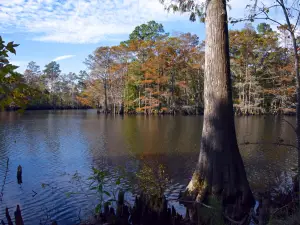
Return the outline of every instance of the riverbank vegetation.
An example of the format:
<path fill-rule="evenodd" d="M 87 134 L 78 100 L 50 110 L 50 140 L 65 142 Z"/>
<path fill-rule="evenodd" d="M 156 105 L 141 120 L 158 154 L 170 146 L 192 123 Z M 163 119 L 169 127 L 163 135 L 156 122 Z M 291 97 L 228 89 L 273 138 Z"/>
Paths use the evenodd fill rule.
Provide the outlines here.
<path fill-rule="evenodd" d="M 170 35 L 164 31 L 162 24 L 151 21 L 135 28 L 129 39 L 116 46 L 101 46 L 86 58 L 85 62 L 88 72 L 81 70 L 78 74 L 71 72 L 66 74 L 62 73 L 58 62 L 51 62 L 42 69 L 34 62 L 30 62 L 23 74 L 19 74 L 24 84 L 34 90 L 34 95 L 27 94 L 26 98 L 28 102 L 27 109 L 61 109 L 94 108 L 107 113 L 171 113 L 182 112 L 186 114 L 202 114 L 204 107 L 203 93 L 204 85 L 205 41 L 200 41 L 198 36 L 188 33 L 177 33 Z M 235 113 L 243 115 L 248 114 L 294 114 L 296 106 L 295 79 L 293 72 L 293 51 L 286 26 L 279 26 L 277 30 L 272 30 L 270 24 L 262 23 L 255 28 L 250 24 L 246 24 L 242 30 L 229 30 L 230 48 L 231 76 L 233 84 L 233 97 Z M 9 104 L 13 109 L 18 102 Z"/>
<path fill-rule="evenodd" d="M 278 219 L 291 217 L 292 223 L 298 224 L 295 202 L 299 202 L 299 176 L 296 180 L 294 189 L 286 195 L 271 196 L 265 193 L 259 200 L 258 218 L 255 198 L 248 182 L 244 165 L 237 142 L 233 109 L 239 114 L 253 114 L 294 112 L 296 100 L 295 79 L 294 72 L 299 70 L 297 62 L 294 60 L 287 31 L 291 26 L 278 26 L 278 31 L 273 31 L 267 23 L 259 24 L 256 30 L 248 23 L 243 30 L 228 31 L 227 5 L 225 0 L 209 0 L 200 7 L 193 1 L 173 0 L 179 3 L 179 7 L 172 7 L 174 11 L 191 12 L 190 19 L 195 20 L 194 8 L 206 9 L 205 13 L 198 11 L 200 18 L 205 20 L 206 34 L 206 43 L 199 43 L 199 38 L 191 34 L 179 34 L 171 36 L 164 32 L 163 26 L 153 21 L 137 27 L 130 35 L 130 39 L 117 46 L 106 46 L 97 48 L 85 61 L 89 72 L 81 71 L 78 77 L 73 73 L 62 75 L 58 64 L 54 62 L 48 63 L 42 73 L 36 64 L 31 62 L 24 74 L 24 84 L 41 94 L 38 98 L 29 98 L 29 107 L 42 107 L 46 106 L 57 108 L 95 107 L 106 113 L 174 113 L 183 109 L 188 109 L 194 113 L 200 113 L 204 110 L 203 124 L 199 159 L 189 183 L 184 192 L 180 194 L 178 200 L 187 208 L 186 219 L 188 224 L 249 224 L 253 221 L 259 224 L 266 224 L 273 219 L 271 213 L 272 206 L 271 201 L 282 196 L 287 198 L 279 200 L 281 204 L 286 201 L 293 206 L 281 205 L 274 213 L 286 207 L 288 212 Z M 183 219 L 175 212 L 173 216 L 164 201 L 163 190 L 156 186 L 152 189 L 148 182 L 153 183 L 153 179 L 148 177 L 149 169 L 140 174 L 140 186 L 148 195 L 145 199 L 141 197 L 137 198 L 131 215 L 138 215 L 137 224 L 154 223 L 166 219 L 161 215 L 166 215 L 171 224 L 175 224 L 173 218 Z M 104 190 L 106 173 L 93 168 L 94 174 L 89 178 L 97 183 L 90 189 L 98 191 L 100 202 L 95 209 L 98 215 L 114 216 L 113 209 L 103 202 L 105 196 L 110 197 L 110 193 Z M 119 200 L 113 199 L 118 203 L 124 202 L 124 196 L 120 195 Z M 124 221 L 124 225 L 130 221 L 127 212 Z M 283 0 L 276 0 L 285 11 Z M 291 125 L 299 138 L 299 127 L 295 128 Z M 11 43 L 5 47 L 11 52 L 10 47 Z M 158 180 L 164 177 L 157 174 Z M 128 210 L 118 208 L 124 213 Z M 140 221 L 148 217 L 145 223 Z M 109 224 L 116 224 L 113 219 Z M 219 216 L 221 220 L 214 220 Z M 153 220 L 158 217 L 162 220 Z M 131 220 L 131 225 L 136 223 Z M 200 210 L 206 210 L 202 214 Z M 152 194 L 153 190 L 158 191 Z M 297 147 L 299 152 L 299 142 Z M 251 213 L 255 209 L 256 213 Z"/>

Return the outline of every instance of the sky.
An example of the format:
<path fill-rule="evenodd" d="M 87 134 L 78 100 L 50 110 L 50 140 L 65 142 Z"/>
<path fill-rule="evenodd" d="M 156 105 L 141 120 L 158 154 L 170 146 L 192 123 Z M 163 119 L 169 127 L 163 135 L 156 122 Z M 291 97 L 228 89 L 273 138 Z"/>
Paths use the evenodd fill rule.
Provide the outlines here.
<path fill-rule="evenodd" d="M 165 31 L 170 33 L 183 32 L 190 32 L 199 36 L 200 40 L 204 40 L 205 36 L 204 24 L 197 22 L 190 22 L 187 14 L 168 12 L 164 10 L 164 6 L 160 4 L 158 0 L 0 0 L 0 33 L 5 42 L 12 41 L 18 44 L 16 56 L 12 55 L 10 58 L 13 63 L 19 66 L 18 71 L 23 73 L 26 68 L 29 61 L 35 61 L 43 69 L 44 65 L 52 61 L 57 61 L 60 65 L 63 73 L 76 72 L 76 73 L 87 68 L 82 61 L 99 46 L 107 46 L 116 45 L 123 41 L 128 39 L 128 35 L 133 31 L 135 27 L 148 21 L 153 20 L 163 24 Z M 229 17 L 242 18 L 248 13 L 245 9 L 246 5 L 252 2 L 249 0 L 231 0 L 229 3 L 232 8 L 228 11 Z M 230 29 L 236 29 L 242 27 L 241 23 Z"/>

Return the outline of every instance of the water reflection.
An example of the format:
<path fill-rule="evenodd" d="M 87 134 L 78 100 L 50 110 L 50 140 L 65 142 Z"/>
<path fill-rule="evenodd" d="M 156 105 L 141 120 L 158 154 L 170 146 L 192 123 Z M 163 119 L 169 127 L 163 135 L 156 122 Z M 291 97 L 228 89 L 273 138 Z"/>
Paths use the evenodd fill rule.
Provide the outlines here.
<path fill-rule="evenodd" d="M 74 111 L 45 111 L 27 112 L 22 115 L 10 112 L 0 113 L 0 177 L 3 177 L 5 170 L 4 165 L 8 156 L 10 160 L 10 166 L 3 200 L 0 204 L 0 216 L 3 216 L 5 206 L 14 207 L 17 203 L 23 207 L 25 223 L 36 224 L 39 218 L 44 216 L 46 212 L 64 224 L 70 224 L 77 219 L 77 213 L 80 208 L 86 213 L 92 206 L 92 200 L 81 196 L 66 198 L 65 193 L 71 190 L 78 188 L 68 182 L 70 177 L 61 174 L 73 174 L 78 170 L 81 174 L 86 175 L 90 173 L 92 165 L 107 169 L 122 167 L 126 170 L 134 172 L 141 168 L 144 163 L 154 166 L 161 164 L 165 165 L 166 171 L 174 183 L 169 189 L 175 192 L 184 187 L 188 181 L 198 158 L 202 123 L 202 118 L 192 116 L 188 117 L 156 116 L 152 117 L 138 116 L 111 116 L 97 115 L 95 111 L 76 110 Z M 291 148 L 280 146 L 257 144 L 259 145 L 241 145 L 240 149 L 246 168 L 251 187 L 255 191 L 262 191 L 276 185 L 276 177 L 281 176 L 285 177 L 291 174 L 290 168 L 296 163 L 296 152 Z M 295 135 L 290 126 L 279 117 L 236 117 L 237 138 L 239 143 L 249 142 L 270 143 L 282 139 L 287 143 L 294 143 Z M 17 184 L 16 173 L 19 163 L 23 168 L 23 182 L 21 186 Z M 52 183 L 55 189 L 45 190 L 41 187 L 41 183 Z M 286 117 L 285 119 L 294 124 L 295 117 Z M 32 197 L 32 191 L 38 192 L 36 196 Z M 170 191 L 170 195 L 175 193 Z"/>

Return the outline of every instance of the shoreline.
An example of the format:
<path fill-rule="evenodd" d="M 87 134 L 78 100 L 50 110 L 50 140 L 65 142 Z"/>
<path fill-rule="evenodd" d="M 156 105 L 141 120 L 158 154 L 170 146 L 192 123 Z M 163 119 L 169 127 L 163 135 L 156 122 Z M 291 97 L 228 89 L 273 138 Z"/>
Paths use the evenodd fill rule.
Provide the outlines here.
<path fill-rule="evenodd" d="M 24 109 L 23 113 L 24 112 L 37 111 L 67 111 L 92 110 L 96 111 L 95 114 L 102 115 L 117 115 L 122 116 L 126 115 L 131 116 L 202 116 L 205 114 L 203 113 L 193 113 L 179 112 L 181 111 L 174 113 L 169 112 L 157 113 L 149 113 L 133 112 L 115 113 L 106 112 L 108 113 L 98 110 L 94 108 L 27 108 L 29 109 Z M 284 113 L 280 112 L 282 113 L 269 113 L 251 114 L 247 114 L 235 113 L 233 114 L 237 117 L 243 117 L 262 116 L 289 116 L 293 117 L 297 115 L 295 112 L 290 112 Z M 7 109 L 0 112 L 18 112 L 19 109 L 13 108 L 15 109 Z"/>

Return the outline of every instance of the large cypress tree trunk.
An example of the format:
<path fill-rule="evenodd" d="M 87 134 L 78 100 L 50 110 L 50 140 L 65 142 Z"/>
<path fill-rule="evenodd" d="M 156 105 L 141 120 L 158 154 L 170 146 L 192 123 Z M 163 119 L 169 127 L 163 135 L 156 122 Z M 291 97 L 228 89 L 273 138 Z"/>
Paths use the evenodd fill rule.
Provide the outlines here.
<path fill-rule="evenodd" d="M 229 48 L 228 30 L 226 6 L 226 0 L 210 0 L 207 5 L 205 22 L 206 30 L 205 63 L 204 88 L 204 104 L 205 106 L 203 128 L 199 160 L 195 171 L 185 193 L 188 200 L 205 201 L 210 196 L 219 196 L 223 204 L 224 213 L 233 219 L 240 219 L 249 213 L 250 208 L 254 205 L 254 199 L 248 183 L 244 166 L 238 147 L 237 142 L 234 121 L 232 94 L 232 87 L 230 73 Z"/>

